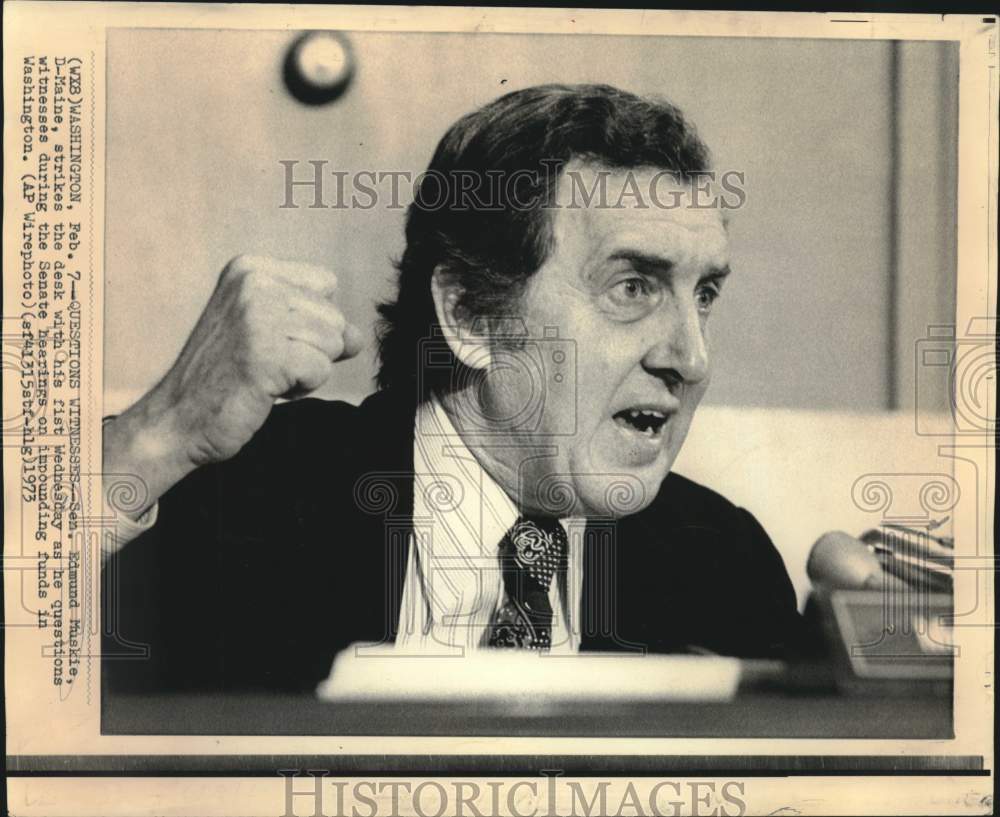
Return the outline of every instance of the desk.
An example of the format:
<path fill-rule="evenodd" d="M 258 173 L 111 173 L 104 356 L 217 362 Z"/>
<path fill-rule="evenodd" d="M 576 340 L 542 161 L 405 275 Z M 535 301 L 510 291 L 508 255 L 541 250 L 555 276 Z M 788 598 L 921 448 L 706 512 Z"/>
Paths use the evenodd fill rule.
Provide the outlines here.
<path fill-rule="evenodd" d="M 108 734 L 313 735 L 444 735 L 532 737 L 675 737 L 928 739 L 952 737 L 952 707 L 950 698 L 810 695 L 760 691 L 741 694 L 731 702 L 701 702 L 553 704 L 538 708 L 518 701 L 489 703 L 460 701 L 413 704 L 401 703 L 324 703 L 310 696 L 255 695 L 164 695 L 150 696 L 104 695 L 102 731 Z"/>

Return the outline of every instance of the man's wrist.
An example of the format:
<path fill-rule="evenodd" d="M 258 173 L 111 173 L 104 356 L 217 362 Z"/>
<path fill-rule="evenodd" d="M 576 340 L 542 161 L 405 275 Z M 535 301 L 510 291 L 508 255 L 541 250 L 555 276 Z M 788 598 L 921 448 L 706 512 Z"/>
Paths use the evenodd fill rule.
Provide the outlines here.
<path fill-rule="evenodd" d="M 168 413 L 156 411 L 149 394 L 122 414 L 106 420 L 103 430 L 103 473 L 137 481 L 136 489 L 144 496 L 144 501 L 127 513 L 130 518 L 136 520 L 157 502 L 160 496 L 194 469 L 196 465 L 187 457 L 185 444 L 178 439 Z"/>

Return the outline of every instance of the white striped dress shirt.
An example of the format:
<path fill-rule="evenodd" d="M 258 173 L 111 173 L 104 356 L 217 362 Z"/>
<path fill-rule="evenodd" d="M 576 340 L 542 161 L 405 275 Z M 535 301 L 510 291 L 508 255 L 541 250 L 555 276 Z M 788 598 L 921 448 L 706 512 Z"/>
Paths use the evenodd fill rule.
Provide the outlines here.
<path fill-rule="evenodd" d="M 499 560 L 499 546 L 505 534 L 518 518 L 518 508 L 482 467 L 463 442 L 439 402 L 434 397 L 417 408 L 414 439 L 414 525 L 404 583 L 396 650 L 408 653 L 453 655 L 485 647 L 492 616 L 505 599 Z M 585 519 L 560 519 L 568 537 L 568 567 L 553 579 L 549 600 L 554 611 L 551 653 L 575 653 L 579 646 L 579 614 L 582 583 L 582 545 Z"/>

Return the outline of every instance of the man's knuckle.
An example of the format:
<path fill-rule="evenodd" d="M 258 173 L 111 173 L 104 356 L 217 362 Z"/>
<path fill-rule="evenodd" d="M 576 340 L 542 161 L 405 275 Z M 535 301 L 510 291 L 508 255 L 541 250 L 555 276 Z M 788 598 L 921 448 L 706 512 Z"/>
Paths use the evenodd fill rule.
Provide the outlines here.
<path fill-rule="evenodd" d="M 239 282 L 237 300 L 244 313 L 251 312 L 258 315 L 265 313 L 268 307 L 275 305 L 279 300 L 280 291 L 275 287 L 270 275 L 259 270 L 253 270 L 243 274 Z"/>
<path fill-rule="evenodd" d="M 260 266 L 258 257 L 250 254 L 238 254 L 231 259 L 226 265 L 224 269 L 224 275 L 231 277 L 242 277 L 256 269 Z"/>
<path fill-rule="evenodd" d="M 335 288 L 337 283 L 337 276 L 329 268 L 312 265 L 302 265 L 300 279 L 307 288 L 315 292 L 320 293 L 326 292 Z"/>
<path fill-rule="evenodd" d="M 328 319 L 332 329 L 340 334 L 346 328 L 346 319 L 340 309 L 335 306 L 331 306 L 328 311 Z"/>
<path fill-rule="evenodd" d="M 330 362 L 322 356 L 318 355 L 310 361 L 309 372 L 313 380 L 320 383 L 326 380 L 330 371 Z"/>
<path fill-rule="evenodd" d="M 241 288 L 237 294 L 236 303 L 237 315 L 240 323 L 250 331 L 258 326 L 259 322 L 260 309 L 258 301 L 250 290 Z"/>

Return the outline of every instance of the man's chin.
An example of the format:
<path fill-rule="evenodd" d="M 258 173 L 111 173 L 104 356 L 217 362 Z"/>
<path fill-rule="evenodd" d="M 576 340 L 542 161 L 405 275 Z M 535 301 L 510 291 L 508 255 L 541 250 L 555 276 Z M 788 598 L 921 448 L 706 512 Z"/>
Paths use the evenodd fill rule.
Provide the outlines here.
<path fill-rule="evenodd" d="M 522 475 L 522 485 L 530 485 L 534 489 L 521 494 L 530 498 L 527 503 L 543 514 L 563 518 L 574 516 L 620 518 L 640 512 L 653 502 L 673 463 L 675 452 L 666 446 L 661 447 L 655 456 L 638 463 L 619 445 L 592 445 L 575 451 L 559 470 L 531 474 L 526 468 Z"/>
<path fill-rule="evenodd" d="M 591 476 L 576 476 L 577 514 L 584 516 L 596 516 L 608 518 L 620 518 L 636 514 L 650 505 L 658 494 L 661 485 L 669 470 L 661 467 L 656 469 L 648 468 L 633 472 L 611 470 Z"/>
<path fill-rule="evenodd" d="M 638 452 L 616 440 L 617 445 L 591 448 L 591 467 L 585 470 L 595 477 L 578 477 L 579 491 L 586 504 L 594 510 L 601 509 L 603 515 L 615 517 L 627 516 L 641 511 L 654 500 L 675 459 L 675 453 L 664 439 L 655 448 L 649 446 Z"/>
<path fill-rule="evenodd" d="M 575 471 L 570 473 L 550 473 L 536 483 L 536 488 L 529 503 L 537 513 L 561 518 L 572 517 L 606 517 L 617 518 L 636 513 L 644 508 L 653 500 L 659 487 L 658 483 L 652 484 L 632 473 L 604 471 L 600 473 Z"/>

